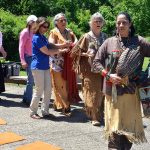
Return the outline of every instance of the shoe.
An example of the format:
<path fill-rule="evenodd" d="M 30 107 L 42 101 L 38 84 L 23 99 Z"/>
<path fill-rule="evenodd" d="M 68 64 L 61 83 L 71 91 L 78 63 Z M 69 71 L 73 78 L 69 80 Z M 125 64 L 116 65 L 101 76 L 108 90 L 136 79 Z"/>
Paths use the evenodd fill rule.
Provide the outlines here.
<path fill-rule="evenodd" d="M 35 115 L 30 115 L 31 118 L 36 119 L 40 119 L 41 117 L 37 114 L 33 114 Z"/>
<path fill-rule="evenodd" d="M 53 107 L 54 111 L 61 112 L 62 112 L 62 108 L 59 108 L 59 110 L 53 102 Z"/>
<path fill-rule="evenodd" d="M 22 103 L 29 107 L 30 106 L 30 102 L 28 102 L 24 100 L 22 100 L 21 103 Z"/>
<path fill-rule="evenodd" d="M 100 122 L 96 120 L 93 120 L 92 123 L 93 126 L 100 126 Z"/>
<path fill-rule="evenodd" d="M 63 109 L 62 114 L 66 116 L 70 117 L 72 113 L 71 112 L 70 106 L 69 108 L 65 109 Z"/>
<path fill-rule="evenodd" d="M 46 114 L 48 115 L 43 115 L 43 118 L 46 119 L 55 119 L 56 117 L 55 116 L 51 114 Z"/>

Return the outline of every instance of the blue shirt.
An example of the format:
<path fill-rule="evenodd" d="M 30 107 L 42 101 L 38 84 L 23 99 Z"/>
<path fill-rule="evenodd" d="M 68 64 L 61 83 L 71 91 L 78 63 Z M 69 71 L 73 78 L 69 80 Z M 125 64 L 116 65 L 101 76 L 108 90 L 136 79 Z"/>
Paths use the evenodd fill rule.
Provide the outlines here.
<path fill-rule="evenodd" d="M 48 70 L 49 68 L 49 56 L 40 51 L 40 47 L 41 48 L 45 46 L 48 47 L 49 44 L 47 38 L 43 35 L 39 34 L 35 34 L 33 37 L 32 42 L 32 56 L 31 69 L 34 70 L 38 69 L 41 70 Z"/>

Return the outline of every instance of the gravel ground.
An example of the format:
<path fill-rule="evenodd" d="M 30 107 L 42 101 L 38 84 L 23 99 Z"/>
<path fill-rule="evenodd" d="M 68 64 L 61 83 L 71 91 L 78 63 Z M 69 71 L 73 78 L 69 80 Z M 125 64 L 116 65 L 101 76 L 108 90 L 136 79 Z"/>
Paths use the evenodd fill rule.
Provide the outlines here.
<path fill-rule="evenodd" d="M 61 147 L 64 150 L 107 150 L 107 143 L 103 137 L 103 126 L 99 127 L 95 127 L 91 125 L 91 123 L 85 115 L 82 109 L 83 105 L 82 102 L 77 105 L 72 105 L 72 109 L 73 115 L 69 118 L 64 116 L 58 112 L 54 112 L 50 107 L 50 112 L 56 116 L 56 119 L 46 120 L 42 119 L 38 120 L 34 120 L 29 117 L 29 109 L 25 105 L 21 103 L 24 86 L 22 85 L 6 84 L 6 92 L 0 95 L 1 100 L 0 101 L 0 118 L 1 118 L 7 121 L 7 125 L 0 126 L 0 132 L 6 132 L 10 131 L 23 136 L 26 140 L 13 143 L 0 146 L 0 150 L 15 150 L 18 146 L 40 140 L 45 142 L 51 144 Z M 150 120 L 147 118 L 143 118 L 145 127 L 146 125 L 145 131 L 148 142 L 150 139 Z M 141 145 L 133 145 L 132 150 L 150 150 L 150 146 L 149 142 Z M 53 99 L 53 94 L 52 97 Z"/>

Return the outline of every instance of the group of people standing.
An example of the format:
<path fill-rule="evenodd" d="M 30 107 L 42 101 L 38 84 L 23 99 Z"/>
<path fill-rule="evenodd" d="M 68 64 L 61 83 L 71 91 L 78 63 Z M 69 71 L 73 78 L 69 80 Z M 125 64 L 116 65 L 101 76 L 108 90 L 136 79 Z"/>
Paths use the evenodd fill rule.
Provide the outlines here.
<path fill-rule="evenodd" d="M 106 34 L 101 31 L 105 23 L 103 16 L 97 12 L 91 16 L 89 23 L 90 31 L 86 33 L 78 40 L 72 30 L 66 28 L 67 22 L 66 16 L 62 13 L 57 14 L 54 18 L 54 24 L 55 28 L 50 31 L 48 38 L 44 35 L 48 30 L 50 23 L 43 17 L 36 18 L 36 16 L 32 15 L 27 18 L 27 27 L 21 32 L 20 36 L 19 49 L 22 67 L 26 68 L 28 77 L 27 85 L 24 93 L 23 102 L 27 103 L 30 107 L 30 116 L 35 119 L 40 119 L 41 117 L 37 114 L 39 102 L 42 96 L 43 107 L 41 108 L 43 117 L 50 117 L 49 110 L 49 106 L 51 94 L 51 89 L 53 88 L 55 98 L 53 106 L 56 111 L 62 111 L 63 115 L 70 116 L 71 114 L 71 104 L 79 102 L 81 100 L 79 96 L 77 85 L 77 73 L 80 77 L 82 82 L 83 102 L 84 100 L 86 114 L 90 118 L 93 125 L 100 126 L 103 120 L 105 121 L 105 134 L 108 141 L 108 149 L 128 150 L 132 148 L 132 143 L 141 143 L 146 141 L 142 121 L 140 102 L 137 95 L 136 76 L 134 72 L 141 69 L 143 63 L 144 57 L 150 57 L 150 43 L 140 36 L 135 35 L 135 30 L 131 19 L 128 13 L 120 13 L 116 18 L 116 29 L 114 37 L 107 38 Z M 32 95 L 34 83 L 35 85 L 35 93 Z"/>

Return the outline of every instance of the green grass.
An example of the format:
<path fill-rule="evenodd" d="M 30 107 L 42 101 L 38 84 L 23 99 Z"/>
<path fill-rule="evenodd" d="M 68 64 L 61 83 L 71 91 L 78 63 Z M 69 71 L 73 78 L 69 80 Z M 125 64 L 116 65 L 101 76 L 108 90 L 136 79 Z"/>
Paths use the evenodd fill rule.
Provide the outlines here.
<path fill-rule="evenodd" d="M 146 37 L 146 38 L 150 43 L 150 37 Z"/>
<path fill-rule="evenodd" d="M 149 63 L 150 58 L 146 57 L 144 60 L 143 67 L 142 66 L 143 70 L 145 70 Z"/>
<path fill-rule="evenodd" d="M 22 70 L 21 70 L 19 75 L 22 76 L 27 76 L 26 71 Z"/>
<path fill-rule="evenodd" d="M 143 69 L 144 71 L 149 63 L 150 58 L 146 57 L 144 60 L 143 67 Z M 146 37 L 146 38 L 150 43 L 150 37 Z"/>

